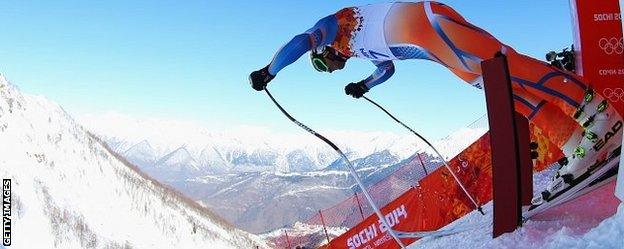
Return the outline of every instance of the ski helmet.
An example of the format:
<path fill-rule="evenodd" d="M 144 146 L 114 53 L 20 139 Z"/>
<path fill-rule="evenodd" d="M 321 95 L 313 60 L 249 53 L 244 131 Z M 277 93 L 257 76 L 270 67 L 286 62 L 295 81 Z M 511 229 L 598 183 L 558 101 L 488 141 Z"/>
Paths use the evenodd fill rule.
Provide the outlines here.
<path fill-rule="evenodd" d="M 343 69 L 349 57 L 343 55 L 339 52 L 330 46 L 324 46 L 324 47 L 311 50 L 311 61 L 313 66 L 317 71 L 322 72 L 328 72 L 330 73 L 337 70 Z"/>

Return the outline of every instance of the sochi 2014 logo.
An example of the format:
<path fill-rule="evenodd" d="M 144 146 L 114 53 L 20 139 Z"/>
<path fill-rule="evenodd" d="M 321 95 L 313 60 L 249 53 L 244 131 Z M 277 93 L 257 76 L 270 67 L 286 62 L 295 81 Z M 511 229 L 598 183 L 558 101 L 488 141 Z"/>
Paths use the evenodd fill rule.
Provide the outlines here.
<path fill-rule="evenodd" d="M 622 88 L 606 88 L 603 91 L 603 96 L 613 103 L 621 101 L 624 102 L 624 89 Z"/>
<path fill-rule="evenodd" d="M 601 38 L 598 43 L 599 47 L 608 55 L 614 54 L 614 53 L 619 55 L 623 54 L 624 50 L 624 38 L 619 38 L 614 37 L 610 38 Z"/>

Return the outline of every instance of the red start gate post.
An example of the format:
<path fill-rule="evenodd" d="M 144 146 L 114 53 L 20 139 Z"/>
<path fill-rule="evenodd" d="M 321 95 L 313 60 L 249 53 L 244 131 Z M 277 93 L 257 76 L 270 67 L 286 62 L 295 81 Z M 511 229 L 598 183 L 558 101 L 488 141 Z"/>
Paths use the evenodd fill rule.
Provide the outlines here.
<path fill-rule="evenodd" d="M 532 196 L 532 161 L 530 157 L 529 140 L 530 142 L 528 120 L 515 112 L 511 84 L 506 56 L 498 52 L 495 57 L 482 62 L 482 68 L 488 113 L 492 159 L 493 187 L 493 237 L 497 237 L 502 234 L 513 231 L 522 224 L 522 216 L 521 212 L 522 204 L 529 204 Z"/>
<path fill-rule="evenodd" d="M 530 205 L 533 197 L 533 161 L 531 157 L 530 142 L 531 141 L 529 123 L 528 119 L 519 113 L 515 113 L 516 130 L 516 134 L 518 138 L 518 147 L 520 163 L 520 185 L 521 205 L 523 206 Z"/>

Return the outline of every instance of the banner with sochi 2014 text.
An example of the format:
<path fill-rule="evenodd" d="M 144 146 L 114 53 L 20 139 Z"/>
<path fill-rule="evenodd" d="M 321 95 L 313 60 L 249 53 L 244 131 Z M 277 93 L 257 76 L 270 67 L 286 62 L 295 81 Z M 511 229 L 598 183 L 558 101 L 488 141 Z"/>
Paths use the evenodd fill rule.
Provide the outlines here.
<path fill-rule="evenodd" d="M 412 188 L 385 206 L 381 210 L 392 229 L 405 232 L 424 231 L 431 231 L 436 230 L 462 217 L 475 209 L 473 205 L 458 185 L 445 167 L 440 167 L 422 179 Z M 450 166 L 467 189 L 480 205 L 486 203 L 492 199 L 492 171 L 489 134 L 487 133 L 459 154 L 449 161 Z M 378 249 L 376 248 L 392 249 L 400 248 L 374 213 L 360 223 L 343 234 L 335 238 L 321 248 Z M 538 142 L 538 157 L 534 166 L 535 170 L 540 171 L 563 156 L 557 146 L 549 142 L 538 127 L 531 126 L 531 139 Z M 401 239 L 406 244 L 414 243 L 415 239 Z"/>
<path fill-rule="evenodd" d="M 622 17 L 619 5 L 618 0 L 570 0 L 574 33 L 574 43 L 577 59 L 576 63 L 577 67 L 577 73 L 583 76 L 593 87 L 613 104 L 621 114 L 624 114 L 624 42 L 622 30 Z"/>

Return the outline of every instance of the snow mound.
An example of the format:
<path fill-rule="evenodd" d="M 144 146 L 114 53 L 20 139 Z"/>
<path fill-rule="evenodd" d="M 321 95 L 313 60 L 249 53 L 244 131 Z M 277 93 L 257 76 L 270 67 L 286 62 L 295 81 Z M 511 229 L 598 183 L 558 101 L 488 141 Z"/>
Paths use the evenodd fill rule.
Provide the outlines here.
<path fill-rule="evenodd" d="M 624 204 L 621 204 L 618 209 L 617 213 L 612 217 L 605 220 L 592 230 L 580 237 L 574 235 L 569 233 L 563 233 L 548 244 L 547 247 L 552 248 L 624 248 Z"/>

